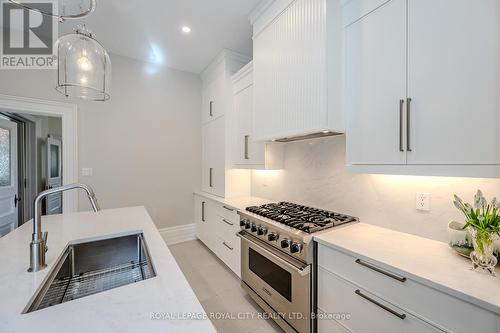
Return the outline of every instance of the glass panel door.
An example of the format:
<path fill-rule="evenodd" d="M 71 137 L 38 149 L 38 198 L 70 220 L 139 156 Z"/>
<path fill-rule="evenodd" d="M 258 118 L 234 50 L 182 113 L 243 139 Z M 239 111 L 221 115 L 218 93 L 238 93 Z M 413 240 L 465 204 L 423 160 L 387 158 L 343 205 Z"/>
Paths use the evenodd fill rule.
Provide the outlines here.
<path fill-rule="evenodd" d="M 0 128 L 0 186 L 11 186 L 11 153 L 10 148 L 11 150 L 10 130 L 5 128 Z"/>

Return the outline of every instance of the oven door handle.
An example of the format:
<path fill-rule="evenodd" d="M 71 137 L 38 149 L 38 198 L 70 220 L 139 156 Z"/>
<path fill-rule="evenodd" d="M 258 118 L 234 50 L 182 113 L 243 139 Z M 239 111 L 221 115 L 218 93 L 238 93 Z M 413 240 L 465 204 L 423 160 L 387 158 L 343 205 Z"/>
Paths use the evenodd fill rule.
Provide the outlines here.
<path fill-rule="evenodd" d="M 303 277 L 309 275 L 311 272 L 310 265 L 306 265 L 299 267 L 283 259 L 277 255 L 273 253 L 262 245 L 259 244 L 247 236 L 246 236 L 244 231 L 242 231 L 237 233 L 236 232 L 236 236 L 241 237 L 240 238 L 249 242 L 257 247 L 269 255 L 273 256 L 275 258 L 281 263 L 289 268 L 290 268 L 296 271 L 299 275 Z"/>

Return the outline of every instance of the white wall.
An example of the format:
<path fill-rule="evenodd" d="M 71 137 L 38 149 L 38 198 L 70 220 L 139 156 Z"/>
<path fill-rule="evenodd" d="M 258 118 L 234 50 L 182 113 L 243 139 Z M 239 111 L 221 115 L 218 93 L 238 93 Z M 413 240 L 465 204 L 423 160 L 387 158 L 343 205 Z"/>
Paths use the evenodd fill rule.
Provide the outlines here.
<path fill-rule="evenodd" d="M 291 143 L 287 143 L 285 150 L 285 169 L 280 171 L 252 171 L 252 194 L 273 200 L 287 200 L 358 216 L 362 222 L 373 224 L 429 238 L 447 242 L 446 226 L 451 219 L 463 221 L 461 214 L 452 203 L 454 192 L 470 201 L 477 188 L 481 188 L 489 199 L 495 196 L 500 197 L 500 180 L 489 179 L 456 178 L 352 174 L 345 169 L 345 136 Z M 431 192 L 431 213 L 420 213 L 415 210 L 415 192 Z"/>
<path fill-rule="evenodd" d="M 165 68 L 155 68 L 153 65 L 118 56 L 111 56 L 113 71 L 111 100 L 104 102 L 83 102 L 79 100 L 67 100 L 53 89 L 55 72 L 47 70 L 0 71 L 0 94 L 5 94 L 78 103 L 78 127 L 79 167 L 93 167 L 93 177 L 80 177 L 80 181 L 93 186 L 102 208 L 106 208 L 145 205 L 156 224 L 159 228 L 189 223 L 193 223 L 192 194 L 200 182 L 201 130 L 200 126 L 201 83 L 198 75 Z M 89 203 L 81 196 L 80 209 L 89 209 Z"/>

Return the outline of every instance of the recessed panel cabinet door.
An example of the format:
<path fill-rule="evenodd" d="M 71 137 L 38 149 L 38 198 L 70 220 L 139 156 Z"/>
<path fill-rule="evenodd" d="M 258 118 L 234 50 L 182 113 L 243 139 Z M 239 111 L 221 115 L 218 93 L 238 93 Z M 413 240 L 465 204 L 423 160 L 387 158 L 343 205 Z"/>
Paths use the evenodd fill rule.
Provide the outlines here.
<path fill-rule="evenodd" d="M 215 231 L 214 218 L 215 216 L 214 207 L 212 203 L 206 199 L 200 196 L 196 195 L 195 198 L 195 207 L 194 205 L 195 212 L 196 230 L 196 234 L 197 238 L 201 240 L 206 246 L 213 250 L 215 243 Z"/>
<path fill-rule="evenodd" d="M 203 88 L 202 99 L 202 123 L 205 124 L 223 115 L 224 113 L 224 90 L 225 78 L 226 77 L 222 76 L 215 79 Z"/>
<path fill-rule="evenodd" d="M 496 0 L 409 0 L 408 85 L 408 95 L 412 100 L 410 107 L 410 145 L 412 151 L 408 153 L 408 164 L 500 164 L 500 89 L 500 2 Z"/>
<path fill-rule="evenodd" d="M 211 127 L 211 159 L 212 163 L 211 164 L 213 168 L 212 175 L 212 193 L 219 196 L 224 197 L 225 195 L 225 149 L 226 151 L 225 142 L 225 117 L 220 117 L 215 120 L 208 125 Z"/>
<path fill-rule="evenodd" d="M 400 101 L 405 99 L 406 95 L 406 0 L 392 0 L 345 28 L 345 71 L 345 107 L 347 119 L 347 130 L 348 160 L 350 164 L 406 164 L 406 155 L 404 148 L 404 106 Z"/>
<path fill-rule="evenodd" d="M 201 169 L 202 175 L 202 190 L 206 192 L 211 192 L 210 181 L 210 172 L 211 165 L 210 156 L 210 152 L 209 150 L 211 146 L 210 139 L 211 141 L 210 134 L 210 128 L 207 124 L 202 127 L 202 171 Z"/>
<path fill-rule="evenodd" d="M 224 117 L 220 117 L 202 126 L 202 190 L 223 197 L 225 193 L 225 121 Z"/>
<path fill-rule="evenodd" d="M 235 154 L 235 164 L 240 165 L 264 165 L 264 149 L 265 145 L 261 142 L 257 142 L 253 141 L 253 123 L 252 119 L 253 113 L 253 85 L 251 85 L 234 95 L 234 101 L 236 121 Z"/>

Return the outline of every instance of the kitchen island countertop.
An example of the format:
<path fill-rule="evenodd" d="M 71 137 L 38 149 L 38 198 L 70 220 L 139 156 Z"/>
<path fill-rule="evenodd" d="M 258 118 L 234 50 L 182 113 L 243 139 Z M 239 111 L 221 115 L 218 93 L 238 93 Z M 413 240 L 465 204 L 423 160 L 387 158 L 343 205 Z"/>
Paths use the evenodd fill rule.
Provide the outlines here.
<path fill-rule="evenodd" d="M 32 232 L 32 221 L 28 222 L 9 234 L 0 239 L 0 332 L 83 332 L 216 332 L 213 326 L 144 207 L 131 207 L 127 208 L 103 210 L 97 213 L 89 212 L 47 216 L 42 218 L 42 231 L 48 231 L 48 250 L 46 259 L 48 267 L 36 273 L 28 273 L 29 257 L 29 244 Z M 156 277 L 71 301 L 22 315 L 24 309 L 43 282 L 67 244 L 75 240 L 108 238 L 109 236 L 124 235 L 132 232 L 142 232 L 146 240 L 154 267 L 157 273 Z"/>

